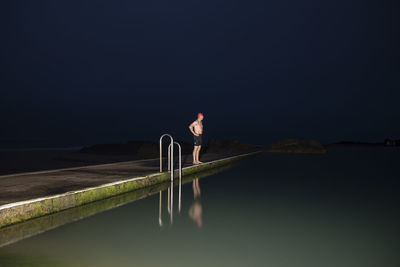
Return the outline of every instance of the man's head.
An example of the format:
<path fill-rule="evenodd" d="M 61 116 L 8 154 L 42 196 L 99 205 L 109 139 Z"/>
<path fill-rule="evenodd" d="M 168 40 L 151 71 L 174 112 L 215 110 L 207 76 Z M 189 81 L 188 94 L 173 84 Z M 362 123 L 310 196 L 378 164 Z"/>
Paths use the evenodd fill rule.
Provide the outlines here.
<path fill-rule="evenodd" d="M 198 117 L 197 115 L 198 119 L 198 120 L 202 121 L 204 117 L 205 116 L 201 113 L 198 113 Z"/>

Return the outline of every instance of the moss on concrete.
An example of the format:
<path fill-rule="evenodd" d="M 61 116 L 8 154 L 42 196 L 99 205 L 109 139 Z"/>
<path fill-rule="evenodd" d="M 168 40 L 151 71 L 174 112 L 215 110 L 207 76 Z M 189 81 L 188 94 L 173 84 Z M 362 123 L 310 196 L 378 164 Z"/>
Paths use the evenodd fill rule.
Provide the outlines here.
<path fill-rule="evenodd" d="M 49 198 L 32 202 L 1 209 L 0 212 L 0 228 L 13 224 L 19 223 L 28 220 L 61 211 L 118 195 L 165 182 L 170 181 L 170 173 L 166 172 L 149 175 L 142 179 L 131 180 L 123 181 L 117 184 L 110 184 L 92 188 L 85 190 L 67 193 Z M 193 174 L 216 168 L 239 160 L 246 157 L 256 154 L 257 153 L 251 153 L 206 163 L 201 165 L 188 167 L 182 170 L 183 177 Z M 179 173 L 177 169 L 174 173 L 175 180 L 179 177 Z"/>
<path fill-rule="evenodd" d="M 160 183 L 137 190 L 115 196 L 72 208 L 67 209 L 42 216 L 4 227 L 0 229 L 0 247 L 7 245 L 32 236 L 55 228 L 93 215 L 113 208 L 125 204 L 150 196 L 167 189 L 170 186 L 169 177 L 168 175 L 168 182 Z M 231 163 L 207 170 L 182 177 L 182 184 L 189 183 L 196 178 L 201 178 L 215 174 L 232 167 L 235 162 L 231 162 Z M 175 179 L 175 186 L 180 182 Z"/>

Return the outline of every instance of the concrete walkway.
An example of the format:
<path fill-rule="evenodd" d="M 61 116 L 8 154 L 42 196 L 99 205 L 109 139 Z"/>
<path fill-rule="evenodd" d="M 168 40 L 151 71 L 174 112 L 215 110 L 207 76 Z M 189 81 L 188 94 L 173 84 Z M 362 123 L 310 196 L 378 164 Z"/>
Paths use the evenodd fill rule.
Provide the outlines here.
<path fill-rule="evenodd" d="M 170 173 L 166 172 L 159 173 L 159 158 L 150 160 L 144 160 L 75 168 L 0 176 L 0 192 L 2 203 L 0 207 L 0 228 L 35 218 L 69 209 L 129 192 L 170 181 Z M 238 155 L 205 155 L 201 158 L 206 163 L 198 165 L 193 165 L 189 163 L 190 156 L 184 157 L 182 175 L 185 176 L 216 168 L 255 154 L 260 152 L 254 152 Z M 179 176 L 178 170 L 175 170 L 175 179 Z"/>
<path fill-rule="evenodd" d="M 0 227 L 0 248 L 7 245 L 18 241 L 72 222 L 86 218 L 95 214 L 127 204 L 147 197 L 156 194 L 158 194 L 171 186 L 171 184 L 167 182 L 153 185 L 96 201 L 50 214 L 7 226 L 8 227 Z M 215 174 L 230 168 L 233 164 L 227 164 L 189 175 L 185 175 L 182 179 L 182 184 L 190 183 L 195 179 L 200 179 L 207 176 Z M 175 186 L 178 186 L 178 181 L 175 181 Z"/>
<path fill-rule="evenodd" d="M 152 159 L 148 160 L 141 160 L 81 167 L 54 170 L 6 175 L 0 176 L 0 205 L 49 196 L 96 186 L 126 179 L 148 175 L 154 173 L 159 172 L 159 159 Z M 202 161 L 206 162 L 228 157 L 234 154 L 203 154 Z M 182 163 L 184 167 L 191 166 L 192 155 L 183 155 Z M 166 166 L 166 159 L 163 164 Z"/>

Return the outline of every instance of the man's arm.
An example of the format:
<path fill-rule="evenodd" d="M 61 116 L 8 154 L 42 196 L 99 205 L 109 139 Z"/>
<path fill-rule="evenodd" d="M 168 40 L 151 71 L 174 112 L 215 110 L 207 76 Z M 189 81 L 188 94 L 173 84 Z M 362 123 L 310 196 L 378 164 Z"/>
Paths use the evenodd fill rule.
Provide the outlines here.
<path fill-rule="evenodd" d="M 195 133 L 194 128 L 194 127 L 196 123 L 196 121 L 194 122 L 193 123 L 189 125 L 189 129 L 193 135 L 197 136 L 199 135 Z"/>

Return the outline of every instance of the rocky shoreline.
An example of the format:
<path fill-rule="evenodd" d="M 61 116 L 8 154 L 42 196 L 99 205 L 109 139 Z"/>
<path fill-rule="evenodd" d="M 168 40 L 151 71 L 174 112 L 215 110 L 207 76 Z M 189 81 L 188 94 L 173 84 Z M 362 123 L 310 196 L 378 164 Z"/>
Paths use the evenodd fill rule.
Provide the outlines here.
<path fill-rule="evenodd" d="M 157 158 L 159 155 L 159 143 L 150 141 L 130 141 L 126 143 L 106 144 L 98 144 L 82 148 L 78 153 L 104 155 L 130 155 L 142 159 Z M 260 148 L 250 144 L 243 143 L 238 140 L 220 139 L 211 139 L 207 145 L 203 146 L 201 152 L 204 153 L 212 153 L 251 152 Z M 193 144 L 180 140 L 176 140 L 181 146 L 182 150 L 182 154 L 191 154 L 193 150 Z M 166 151 L 168 145 L 167 144 L 163 147 Z"/>
<path fill-rule="evenodd" d="M 0 152 L 0 175 L 55 169 L 77 167 L 137 160 L 152 159 L 159 157 L 159 143 L 148 141 L 130 141 L 125 143 L 105 144 L 98 144 L 71 151 L 58 150 L 16 151 L 6 151 Z M 258 150 L 262 149 L 253 145 L 244 144 L 237 140 L 231 140 L 213 139 L 201 150 L 201 155 L 220 155 L 221 157 L 230 156 L 252 152 Z M 193 150 L 193 144 L 186 142 L 178 141 L 182 147 L 182 154 L 190 158 Z M 166 142 L 163 149 L 167 149 Z M 166 150 L 163 154 L 166 155 Z"/>

